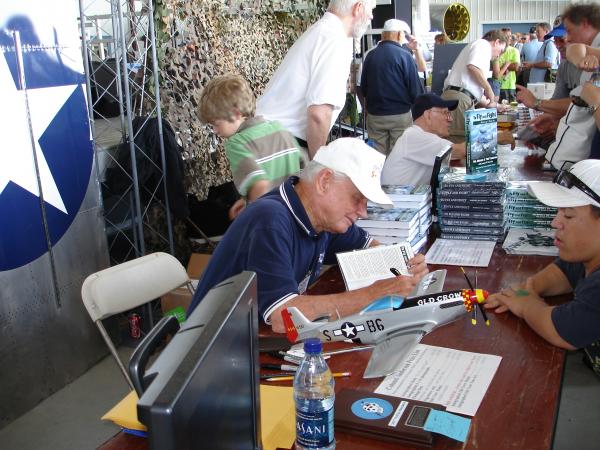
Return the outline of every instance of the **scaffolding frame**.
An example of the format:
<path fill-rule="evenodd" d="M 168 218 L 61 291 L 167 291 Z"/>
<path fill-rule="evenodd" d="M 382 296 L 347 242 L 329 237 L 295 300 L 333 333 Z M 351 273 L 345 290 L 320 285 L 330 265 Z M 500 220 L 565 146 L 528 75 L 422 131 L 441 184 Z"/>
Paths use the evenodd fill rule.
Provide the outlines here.
<path fill-rule="evenodd" d="M 173 230 L 167 191 L 165 153 L 160 98 L 158 65 L 152 0 L 79 0 L 80 14 L 80 26 L 88 99 L 88 111 L 93 134 L 97 176 L 101 187 L 106 232 L 111 266 L 146 254 L 146 238 L 152 238 L 156 244 L 151 251 L 166 251 L 174 255 Z M 160 150 L 160 161 L 153 161 L 146 149 L 142 148 L 135 142 L 135 138 L 152 117 L 157 119 Z M 141 184 L 139 179 L 138 160 L 148 164 L 158 175 L 158 181 L 151 185 Z M 116 171 L 122 179 L 127 180 L 125 188 L 119 192 L 111 192 L 107 180 L 108 170 Z M 158 208 L 166 220 L 166 231 L 157 228 L 149 216 L 152 208 Z M 134 129 L 133 120 L 137 117 L 146 117 L 142 125 Z M 108 115 L 106 105 L 119 113 L 113 118 Z M 99 9 L 110 10 L 109 14 L 91 14 Z M 118 155 L 127 148 L 129 155 Z"/>

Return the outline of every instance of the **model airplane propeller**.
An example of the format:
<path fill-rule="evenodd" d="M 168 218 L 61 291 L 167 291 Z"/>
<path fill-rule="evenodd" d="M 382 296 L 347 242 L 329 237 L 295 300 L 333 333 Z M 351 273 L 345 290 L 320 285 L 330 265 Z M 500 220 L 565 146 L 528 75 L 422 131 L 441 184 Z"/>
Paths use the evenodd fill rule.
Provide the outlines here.
<path fill-rule="evenodd" d="M 375 345 L 363 377 L 372 378 L 384 376 L 394 372 L 407 354 L 419 343 L 423 336 L 438 327 L 460 318 L 466 311 L 470 312 L 475 311 L 475 304 L 480 307 L 488 295 L 487 291 L 473 288 L 465 273 L 470 289 L 442 291 L 446 274 L 446 269 L 431 272 L 423 278 L 413 293 L 408 297 L 390 296 L 374 301 L 358 313 L 332 321 L 324 320 L 309 321 L 296 307 L 282 309 L 282 316 L 288 338 L 292 343 L 315 336 L 325 342 L 348 340 L 358 343 Z M 481 308 L 485 321 L 489 324 L 485 312 Z M 472 323 L 476 323 L 476 312 L 472 319 Z"/>

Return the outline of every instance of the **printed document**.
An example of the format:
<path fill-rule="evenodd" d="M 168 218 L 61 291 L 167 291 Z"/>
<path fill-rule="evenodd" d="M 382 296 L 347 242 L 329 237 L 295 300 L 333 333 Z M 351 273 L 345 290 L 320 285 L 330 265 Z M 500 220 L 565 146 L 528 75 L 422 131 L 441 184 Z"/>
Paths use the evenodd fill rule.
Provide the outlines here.
<path fill-rule="evenodd" d="M 375 391 L 375 393 L 407 398 L 421 401 L 441 404 L 445 406 L 447 411 L 466 415 L 474 416 L 497 370 L 501 360 L 500 356 L 476 353 L 422 344 L 418 344 L 415 348 L 403 361 L 398 367 L 398 371 L 387 376 Z"/>
<path fill-rule="evenodd" d="M 492 241 L 461 240 L 445 239 L 436 239 L 426 255 L 426 263 L 431 264 L 452 265 L 478 267 L 488 267 L 496 242 Z"/>
<path fill-rule="evenodd" d="M 361 250 L 340 253 L 336 254 L 339 265 L 347 290 L 352 290 L 367 286 L 378 280 L 383 279 L 391 278 L 395 276 L 390 270 L 392 268 L 396 269 L 403 275 L 408 275 L 408 262 L 414 255 L 411 245 L 407 242 L 397 244 L 377 246 Z"/>

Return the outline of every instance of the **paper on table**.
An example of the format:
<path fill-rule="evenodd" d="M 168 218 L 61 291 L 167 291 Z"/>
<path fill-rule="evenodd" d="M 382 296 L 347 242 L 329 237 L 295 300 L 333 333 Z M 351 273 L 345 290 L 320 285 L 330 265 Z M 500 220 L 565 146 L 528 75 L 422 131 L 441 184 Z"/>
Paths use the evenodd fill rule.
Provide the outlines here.
<path fill-rule="evenodd" d="M 135 391 L 131 391 L 102 417 L 101 420 L 109 420 L 123 428 L 142 431 L 146 431 L 147 429 L 143 424 L 138 421 L 137 414 L 137 407 L 138 397 Z"/>
<path fill-rule="evenodd" d="M 426 255 L 426 264 L 437 264 L 479 267 L 488 267 L 496 242 L 492 241 L 460 240 L 436 239 Z"/>
<path fill-rule="evenodd" d="M 374 392 L 376 393 L 400 397 L 444 405 L 448 411 L 473 416 L 476 412 L 497 370 L 501 360 L 500 356 L 468 352 L 441 347 L 418 344 L 399 366 L 399 370 L 387 376 Z"/>
<path fill-rule="evenodd" d="M 404 242 L 399 244 L 387 245 L 383 245 L 355 251 L 339 253 L 336 254 L 337 258 L 346 286 L 347 290 L 352 290 L 367 286 L 378 280 L 390 278 L 395 276 L 390 272 L 390 268 L 394 268 L 404 275 L 408 275 L 408 260 L 414 256 L 412 248 L 408 242 Z"/>
<path fill-rule="evenodd" d="M 264 385 L 260 385 L 261 423 L 261 437 L 264 450 L 274 450 L 278 447 L 290 449 L 295 438 L 295 413 L 292 387 L 284 387 Z M 132 391 L 103 416 L 101 420 L 109 420 L 121 427 L 136 430 L 146 430 L 145 426 L 137 420 L 137 406 L 138 397 L 135 391 Z"/>
<path fill-rule="evenodd" d="M 265 450 L 274 450 L 279 447 L 284 448 L 291 448 L 295 438 L 295 412 L 292 387 L 284 387 L 265 385 L 260 384 L 260 391 L 261 415 L 261 433 L 263 448 Z"/>

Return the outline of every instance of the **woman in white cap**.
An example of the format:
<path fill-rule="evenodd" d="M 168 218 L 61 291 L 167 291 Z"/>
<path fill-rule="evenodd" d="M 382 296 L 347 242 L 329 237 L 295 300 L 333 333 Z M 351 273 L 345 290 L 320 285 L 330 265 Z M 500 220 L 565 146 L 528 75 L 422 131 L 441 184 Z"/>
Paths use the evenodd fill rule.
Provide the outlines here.
<path fill-rule="evenodd" d="M 526 280 L 525 284 L 505 289 L 489 297 L 485 306 L 499 313 L 509 310 L 517 316 L 525 320 L 533 330 L 553 345 L 570 350 L 583 348 L 596 373 L 600 374 L 600 272 L 600 187 L 600 160 L 583 160 L 573 165 L 570 169 L 557 172 L 553 182 L 529 183 L 529 190 L 538 200 L 549 206 L 557 207 L 558 211 L 551 225 L 556 229 L 555 244 L 559 250 L 559 258 L 536 274 Z M 542 297 L 573 293 L 572 301 L 556 306 L 548 305 Z"/>

